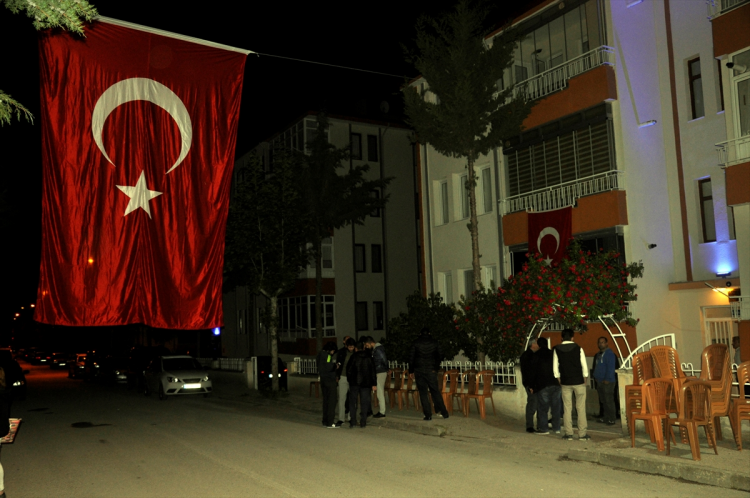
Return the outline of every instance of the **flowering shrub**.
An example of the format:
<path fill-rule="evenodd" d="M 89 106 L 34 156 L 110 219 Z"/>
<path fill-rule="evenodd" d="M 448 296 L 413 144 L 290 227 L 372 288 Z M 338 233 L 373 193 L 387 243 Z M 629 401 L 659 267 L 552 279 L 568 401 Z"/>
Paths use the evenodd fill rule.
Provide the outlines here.
<path fill-rule="evenodd" d="M 596 320 L 601 316 L 611 315 L 613 320 L 635 326 L 637 322 L 631 315 L 627 303 L 638 299 L 632 280 L 641 277 L 643 272 L 643 263 L 620 263 L 620 253 L 602 251 L 595 253 L 582 250 L 577 242 L 573 241 L 569 246 L 567 257 L 558 264 L 548 266 L 539 254 L 529 255 L 529 260 L 517 274 L 509 277 L 503 286 L 497 290 L 483 290 L 473 293 L 471 299 L 460 301 L 459 315 L 453 320 L 458 336 L 468 336 L 476 342 L 478 350 L 486 353 L 489 358 L 502 361 L 512 361 L 520 356 L 530 329 L 538 320 L 547 319 L 560 323 L 575 330 L 587 330 L 586 320 Z"/>

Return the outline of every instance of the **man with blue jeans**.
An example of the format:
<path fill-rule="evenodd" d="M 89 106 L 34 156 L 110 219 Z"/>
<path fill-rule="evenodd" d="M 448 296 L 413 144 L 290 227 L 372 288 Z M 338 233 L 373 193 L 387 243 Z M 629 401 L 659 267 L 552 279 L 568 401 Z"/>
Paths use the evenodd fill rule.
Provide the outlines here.
<path fill-rule="evenodd" d="M 562 332 L 562 343 L 556 346 L 553 351 L 553 368 L 554 376 L 560 381 L 564 408 L 563 421 L 565 434 L 563 436 L 563 440 L 573 440 L 572 414 L 573 406 L 573 395 L 575 397 L 578 425 L 579 440 L 586 442 L 591 439 L 587 432 L 586 405 L 586 392 L 588 376 L 588 368 L 583 349 L 573 342 L 574 330 L 565 328 Z"/>
<path fill-rule="evenodd" d="M 533 358 L 531 386 L 530 390 L 536 394 L 538 409 L 537 415 L 538 425 L 535 434 L 545 435 L 549 434 L 548 425 L 548 412 L 551 407 L 552 415 L 552 430 L 559 435 L 560 429 L 561 387 L 553 373 L 553 353 L 548 347 L 547 339 L 540 336 L 537 340 L 538 349 Z"/>
<path fill-rule="evenodd" d="M 615 370 L 616 359 L 613 351 L 608 348 L 608 340 L 604 337 L 599 337 L 598 342 L 599 351 L 594 360 L 594 377 L 596 381 L 599 399 L 603 406 L 603 417 L 597 421 L 609 425 L 615 425 L 615 412 L 614 389 L 617 381 Z"/>

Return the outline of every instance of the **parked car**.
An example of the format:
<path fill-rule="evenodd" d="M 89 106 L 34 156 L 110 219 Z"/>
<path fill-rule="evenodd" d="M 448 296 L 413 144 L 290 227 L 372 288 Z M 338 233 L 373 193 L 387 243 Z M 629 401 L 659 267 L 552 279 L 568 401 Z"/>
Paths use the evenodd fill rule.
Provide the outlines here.
<path fill-rule="evenodd" d="M 126 383 L 128 380 L 127 372 L 128 364 L 128 359 L 126 356 L 118 355 L 108 355 L 101 360 L 99 377 L 103 380 L 108 381 L 114 381 L 118 383 Z"/>
<path fill-rule="evenodd" d="M 139 391 L 144 390 L 144 372 L 153 360 L 161 356 L 170 356 L 171 352 L 164 346 L 135 346 L 129 351 L 126 372 L 128 384 L 135 387 Z"/>
<path fill-rule="evenodd" d="M 183 355 L 175 355 L 173 356 L 161 356 L 153 360 L 144 372 L 144 392 L 147 396 L 152 392 L 158 392 L 159 400 L 164 400 L 169 396 L 175 395 L 202 394 L 207 397 L 212 393 L 212 382 L 206 370 L 191 356 Z"/>
<path fill-rule="evenodd" d="M 259 356 L 257 359 L 258 390 L 267 389 L 271 389 L 273 375 L 271 371 L 272 369 L 272 356 Z M 288 391 L 287 366 L 281 358 L 277 358 L 278 362 L 279 382 L 279 389 L 283 389 Z"/>
<path fill-rule="evenodd" d="M 57 352 L 59 353 L 53 353 L 50 355 L 50 359 L 48 363 L 51 369 L 56 369 L 67 368 L 68 364 L 70 361 L 70 355 L 67 353 L 63 353 Z"/>
<path fill-rule="evenodd" d="M 97 353 L 97 351 L 92 350 L 86 352 L 86 358 L 84 362 L 84 368 L 83 375 L 85 379 L 93 380 L 98 378 L 100 373 L 100 364 L 104 356 L 100 353 Z"/>
<path fill-rule="evenodd" d="M 31 363 L 35 365 L 45 365 L 49 363 L 49 354 L 43 351 L 35 351 L 31 358 Z"/>
<path fill-rule="evenodd" d="M 84 373 L 85 367 L 86 354 L 75 354 L 74 356 L 68 364 L 68 378 L 77 378 L 82 377 Z"/>
<path fill-rule="evenodd" d="M 10 371 L 5 372 L 6 380 L 13 379 L 12 389 L 15 399 L 20 400 L 25 400 L 27 389 L 25 374 L 23 370 L 14 358 L 10 348 L 0 348 L 0 366 L 7 367 Z"/>

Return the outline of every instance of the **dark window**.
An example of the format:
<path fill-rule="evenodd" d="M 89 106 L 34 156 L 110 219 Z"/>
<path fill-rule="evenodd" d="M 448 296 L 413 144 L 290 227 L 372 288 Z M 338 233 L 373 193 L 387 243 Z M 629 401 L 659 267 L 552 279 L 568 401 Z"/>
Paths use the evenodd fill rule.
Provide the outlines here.
<path fill-rule="evenodd" d="M 701 214 L 703 234 L 703 242 L 712 242 L 716 241 L 716 236 L 714 212 L 711 179 L 707 179 L 699 180 L 699 194 L 701 210 Z"/>
<path fill-rule="evenodd" d="M 379 200 L 380 198 L 380 191 L 376 189 L 370 192 L 370 196 L 375 199 Z M 380 217 L 380 210 L 379 208 L 375 208 L 370 214 L 371 217 Z"/>
<path fill-rule="evenodd" d="M 369 329 L 368 322 L 368 309 L 367 302 L 356 302 L 355 309 L 355 315 L 356 329 L 359 331 L 365 331 Z"/>
<path fill-rule="evenodd" d="M 378 137 L 375 135 L 367 135 L 367 143 L 368 151 L 367 149 L 368 161 L 377 162 L 379 157 L 378 146 Z"/>
<path fill-rule="evenodd" d="M 354 254 L 355 272 L 366 272 L 365 251 L 365 244 L 355 244 L 354 249 Z"/>
<path fill-rule="evenodd" d="M 383 302 L 373 302 L 374 310 L 374 330 L 384 330 L 384 311 Z"/>
<path fill-rule="evenodd" d="M 700 58 L 689 60 L 688 65 L 690 93 L 691 99 L 692 119 L 695 119 L 704 116 L 704 108 L 702 82 L 700 62 Z"/>
<path fill-rule="evenodd" d="M 724 104 L 723 89 L 723 83 L 721 65 L 721 61 L 717 59 L 718 83 L 718 89 L 720 97 L 720 110 L 723 111 L 725 110 Z"/>
<path fill-rule="evenodd" d="M 371 256 L 372 260 L 371 265 L 371 269 L 373 273 L 382 273 L 382 249 L 380 244 L 372 244 L 371 247 Z"/>
<path fill-rule="evenodd" d="M 353 133 L 351 135 L 351 155 L 352 159 L 358 160 L 362 160 L 362 138 L 361 134 Z"/>

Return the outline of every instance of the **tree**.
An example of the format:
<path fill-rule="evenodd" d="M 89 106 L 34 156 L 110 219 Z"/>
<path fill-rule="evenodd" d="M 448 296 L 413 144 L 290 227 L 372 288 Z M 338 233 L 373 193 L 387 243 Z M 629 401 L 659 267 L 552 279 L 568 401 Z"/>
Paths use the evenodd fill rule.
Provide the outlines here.
<path fill-rule="evenodd" d="M 309 253 L 306 248 L 309 220 L 305 206 L 301 202 L 297 186 L 297 178 L 301 173 L 302 165 L 296 156 L 276 154 L 272 175 L 266 172 L 257 158 L 253 158 L 239 173 L 245 179 L 236 185 L 235 195 L 231 202 L 227 225 L 225 257 L 225 273 L 229 284 L 248 286 L 253 292 L 262 294 L 270 301 L 261 321 L 269 330 L 271 341 L 272 369 L 272 390 L 279 391 L 277 330 L 278 326 L 277 304 L 279 296 L 293 287 L 301 270 L 309 263 Z"/>
<path fill-rule="evenodd" d="M 60 27 L 85 37 L 83 21 L 92 21 L 98 14 L 95 8 L 85 0 L 37 0 L 33 1 L 25 0 L 0 0 L 4 6 L 14 14 L 25 11 L 29 17 L 34 18 L 33 25 L 38 30 Z M 33 122 L 33 115 L 23 105 L 11 98 L 11 96 L 0 90 L 0 125 L 10 124 L 14 114 L 19 121 L 23 115 L 29 122 Z"/>
<path fill-rule="evenodd" d="M 335 230 L 351 224 L 363 224 L 367 215 L 378 209 L 383 209 L 388 201 L 389 196 L 384 190 L 393 178 L 386 178 L 375 180 L 366 180 L 365 176 L 369 169 L 368 165 L 350 166 L 346 173 L 340 171 L 351 156 L 348 148 L 338 148 L 328 141 L 328 120 L 324 113 L 319 113 L 317 117 L 317 128 L 314 138 L 307 143 L 307 154 L 301 155 L 304 160 L 303 172 L 299 177 L 299 186 L 303 204 L 310 218 L 309 242 L 312 246 L 312 255 L 315 262 L 316 287 L 315 310 L 315 324 L 318 350 L 322 349 L 322 240 L 331 236 Z M 372 193 L 380 188 L 383 194 L 377 198 Z"/>
<path fill-rule="evenodd" d="M 389 321 L 388 328 L 388 334 L 385 345 L 390 359 L 401 362 L 408 362 L 411 346 L 414 340 L 418 338 L 423 327 L 429 327 L 432 335 L 438 342 L 444 357 L 452 359 L 462 351 L 472 361 L 476 361 L 476 347 L 460 328 L 457 333 L 454 321 L 457 311 L 453 305 L 444 303 L 442 297 L 438 294 L 431 294 L 424 298 L 418 290 L 407 298 L 407 313 L 403 312 Z"/>
<path fill-rule="evenodd" d="M 468 226 L 471 235 L 473 280 L 474 291 L 481 288 L 481 274 L 477 219 L 474 163 L 480 156 L 501 145 L 504 139 L 518 134 L 533 104 L 525 99 L 525 92 L 514 92 L 511 84 L 498 92 L 497 82 L 502 79 L 504 70 L 513 64 L 513 53 L 517 40 L 514 30 L 507 29 L 493 41 L 490 48 L 484 40 L 484 23 L 488 14 L 488 8 L 471 6 L 469 0 L 461 0 L 453 13 L 448 13 L 437 19 L 423 16 L 417 22 L 416 54 L 406 50 L 407 60 L 413 64 L 429 86 L 429 93 L 435 95 L 436 99 L 428 99 L 409 86 L 404 93 L 405 109 L 408 123 L 415 129 L 417 141 L 432 145 L 436 151 L 446 156 L 466 159 L 467 175 L 465 187 L 469 194 L 470 220 Z"/>

